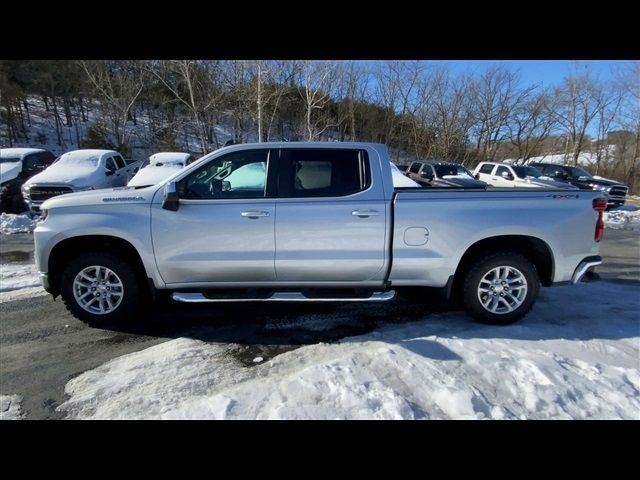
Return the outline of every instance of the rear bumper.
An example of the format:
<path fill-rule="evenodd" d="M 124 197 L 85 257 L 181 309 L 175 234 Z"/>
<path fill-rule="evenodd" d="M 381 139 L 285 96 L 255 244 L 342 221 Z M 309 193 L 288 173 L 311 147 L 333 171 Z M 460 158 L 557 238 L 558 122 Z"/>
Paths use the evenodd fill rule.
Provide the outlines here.
<path fill-rule="evenodd" d="M 584 258 L 576 268 L 572 277 L 571 283 L 575 284 L 579 282 L 587 272 L 589 269 L 601 264 L 602 264 L 602 257 L 598 255 L 599 256 L 591 256 Z"/>

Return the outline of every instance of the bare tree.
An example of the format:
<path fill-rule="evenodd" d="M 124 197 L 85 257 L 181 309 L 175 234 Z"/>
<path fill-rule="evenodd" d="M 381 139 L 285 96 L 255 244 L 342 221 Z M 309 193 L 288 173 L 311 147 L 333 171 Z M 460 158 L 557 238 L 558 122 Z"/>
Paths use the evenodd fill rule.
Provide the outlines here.
<path fill-rule="evenodd" d="M 139 61 L 120 60 L 118 61 L 79 61 L 82 67 L 101 102 L 101 107 L 106 110 L 106 114 L 110 119 L 114 134 L 118 143 L 122 146 L 127 144 L 128 135 L 127 122 L 136 101 L 140 95 L 145 85 L 145 75 Z"/>
<path fill-rule="evenodd" d="M 562 85 L 556 89 L 555 95 L 558 100 L 558 106 L 555 113 L 558 123 L 566 138 L 565 156 L 576 166 L 580 155 L 584 148 L 588 128 L 600 110 L 603 97 L 601 93 L 601 86 L 592 76 L 589 70 L 583 70 L 565 78 Z M 576 68 L 580 70 L 579 64 Z"/>
<path fill-rule="evenodd" d="M 305 108 L 304 125 L 305 138 L 309 141 L 317 140 L 324 131 L 338 124 L 331 118 L 326 109 L 331 99 L 329 93 L 332 89 L 333 83 L 336 79 L 336 71 L 333 63 L 326 61 L 306 61 L 301 63 L 301 83 L 300 94 L 303 100 Z"/>
<path fill-rule="evenodd" d="M 545 92 L 541 92 L 531 89 L 526 92 L 513 110 L 507 123 L 508 139 L 517 150 L 517 160 L 524 164 L 530 157 L 539 152 L 540 148 L 548 137 L 555 124 L 553 98 Z"/>
<path fill-rule="evenodd" d="M 214 128 L 208 129 L 207 114 L 219 103 L 221 96 L 221 91 L 218 86 L 219 70 L 218 62 L 212 61 L 182 60 L 164 60 L 166 61 L 153 62 L 147 66 L 147 70 L 155 76 L 171 93 L 180 104 L 191 114 L 200 145 L 201 153 L 205 153 L 209 150 L 208 142 L 210 135 L 216 149 L 219 145 Z"/>

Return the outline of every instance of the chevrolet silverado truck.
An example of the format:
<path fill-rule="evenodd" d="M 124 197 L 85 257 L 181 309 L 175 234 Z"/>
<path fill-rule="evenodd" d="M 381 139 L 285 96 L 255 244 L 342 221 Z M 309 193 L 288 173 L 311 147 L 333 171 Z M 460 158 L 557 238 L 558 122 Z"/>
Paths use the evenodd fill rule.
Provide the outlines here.
<path fill-rule="evenodd" d="M 604 230 L 602 215 L 607 200 L 598 192 L 531 189 L 496 191 L 473 189 L 394 187 L 388 151 L 384 145 L 363 143 L 290 143 L 237 144 L 216 150 L 154 186 L 136 189 L 126 187 L 67 194 L 47 200 L 42 206 L 42 215 L 35 231 L 35 262 L 45 289 L 55 297 L 60 295 L 69 311 L 82 321 L 95 324 L 135 319 L 147 301 L 164 294 L 176 302 L 285 301 L 389 301 L 406 287 L 433 287 L 462 303 L 468 314 L 485 323 L 508 324 L 524 316 L 533 306 L 540 287 L 577 283 L 588 270 L 601 263 L 598 246 Z"/>
<path fill-rule="evenodd" d="M 81 149 L 65 153 L 45 170 L 29 179 L 21 188 L 23 197 L 32 212 L 39 213 L 41 204 L 46 200 L 55 196 L 75 192 L 112 187 L 125 186 L 142 162 L 138 161 L 127 162 L 117 151 L 109 150 Z"/>

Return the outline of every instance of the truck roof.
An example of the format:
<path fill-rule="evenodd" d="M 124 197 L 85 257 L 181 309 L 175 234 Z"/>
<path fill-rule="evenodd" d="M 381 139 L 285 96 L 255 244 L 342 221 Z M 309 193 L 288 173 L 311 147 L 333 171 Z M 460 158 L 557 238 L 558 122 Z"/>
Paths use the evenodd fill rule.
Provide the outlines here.
<path fill-rule="evenodd" d="M 286 142 L 281 141 L 277 142 L 245 143 L 232 145 L 220 148 L 225 150 L 251 148 L 289 148 L 293 147 L 304 148 L 344 148 L 346 149 L 370 147 L 375 148 L 387 148 L 386 145 L 380 143 L 364 142 L 332 142 L 326 141 L 302 142 Z"/>
<path fill-rule="evenodd" d="M 36 148 L 2 148 L 0 151 L 0 157 L 14 157 L 18 156 L 21 157 L 28 154 L 40 152 L 44 152 L 47 150 Z"/>

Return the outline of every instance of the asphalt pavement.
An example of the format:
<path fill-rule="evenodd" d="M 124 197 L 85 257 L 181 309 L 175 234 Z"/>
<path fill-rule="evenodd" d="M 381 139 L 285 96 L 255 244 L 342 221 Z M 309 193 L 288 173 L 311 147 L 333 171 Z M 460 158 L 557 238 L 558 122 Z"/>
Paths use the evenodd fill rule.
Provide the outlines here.
<path fill-rule="evenodd" d="M 64 388 L 66 383 L 75 376 L 119 356 L 138 351 L 174 338 L 189 337 L 211 342 L 223 342 L 233 345 L 232 353 L 239 361 L 249 365 L 256 356 L 269 358 L 302 345 L 337 339 L 370 331 L 382 322 L 402 322 L 416 320 L 431 312 L 448 309 L 435 298 L 426 298 L 420 303 L 399 299 L 383 304 L 246 304 L 190 305 L 165 302 L 153 308 L 146 317 L 126 325 L 98 328 L 88 327 L 67 313 L 60 299 L 53 301 L 50 296 L 37 296 L 32 298 L 0 303 L 0 394 L 23 396 L 22 409 L 26 419 L 56 419 L 64 416 L 55 410 L 65 399 Z M 640 283 L 640 235 L 630 232 L 607 229 L 600 249 L 605 262 L 597 271 L 603 280 Z M 33 237 L 29 234 L 0 236 L 0 263 L 25 264 L 33 261 Z M 318 330 L 317 323 L 327 322 L 328 328 Z"/>

